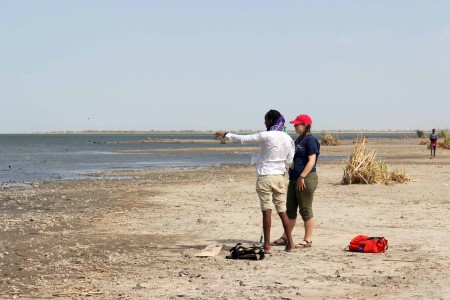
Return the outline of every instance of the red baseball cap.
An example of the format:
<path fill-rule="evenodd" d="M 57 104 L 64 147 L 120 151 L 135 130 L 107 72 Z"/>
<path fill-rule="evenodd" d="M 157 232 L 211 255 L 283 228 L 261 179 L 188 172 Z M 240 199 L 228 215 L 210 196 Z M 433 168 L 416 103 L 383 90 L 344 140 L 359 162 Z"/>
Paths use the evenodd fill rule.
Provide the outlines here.
<path fill-rule="evenodd" d="M 312 125 L 312 120 L 309 116 L 305 114 L 302 114 L 298 116 L 294 120 L 290 121 L 290 123 L 295 125 L 298 124 L 303 124 Z"/>

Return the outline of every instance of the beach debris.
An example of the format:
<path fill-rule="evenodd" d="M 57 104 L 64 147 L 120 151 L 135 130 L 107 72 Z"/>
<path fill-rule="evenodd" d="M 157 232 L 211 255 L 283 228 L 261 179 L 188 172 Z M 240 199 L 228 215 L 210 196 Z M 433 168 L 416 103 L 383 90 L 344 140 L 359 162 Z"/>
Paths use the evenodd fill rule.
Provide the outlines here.
<path fill-rule="evenodd" d="M 210 245 L 209 245 L 199 253 L 198 253 L 193 256 L 198 257 L 210 257 L 215 256 L 221 252 L 222 246 Z"/>
<path fill-rule="evenodd" d="M 356 141 L 356 144 L 344 170 L 344 174 L 342 179 L 341 184 L 376 184 L 383 183 L 387 184 L 400 183 L 404 183 L 410 181 L 410 179 L 403 170 L 396 169 L 393 171 L 389 171 L 387 165 L 383 162 L 376 161 L 376 151 L 367 152 L 366 145 L 366 140 L 364 136 Z"/>
<path fill-rule="evenodd" d="M 142 283 L 138 282 L 132 289 L 136 289 L 140 290 L 138 289 L 143 289 L 148 288 Z"/>
<path fill-rule="evenodd" d="M 100 291 L 91 291 L 85 290 L 87 291 L 67 291 L 69 292 L 56 293 L 52 294 L 52 296 L 57 297 L 67 297 L 75 295 L 82 296 L 89 296 L 100 295 L 104 293 Z"/>
<path fill-rule="evenodd" d="M 414 260 L 406 259 L 383 259 L 383 261 L 398 262 L 421 262 L 421 260 L 419 259 Z"/>

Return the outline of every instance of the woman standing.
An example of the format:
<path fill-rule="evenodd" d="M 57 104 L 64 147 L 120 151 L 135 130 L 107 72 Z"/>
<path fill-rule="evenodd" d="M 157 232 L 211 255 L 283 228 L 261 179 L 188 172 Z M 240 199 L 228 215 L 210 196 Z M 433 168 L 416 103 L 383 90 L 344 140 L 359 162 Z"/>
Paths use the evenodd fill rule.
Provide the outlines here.
<path fill-rule="evenodd" d="M 304 234 L 303 241 L 296 245 L 296 248 L 302 248 L 311 247 L 312 241 L 312 237 L 314 226 L 314 217 L 312 207 L 314 193 L 318 185 L 318 177 L 316 171 L 316 165 L 320 152 L 320 145 L 316 138 L 311 133 L 312 120 L 307 114 L 302 114 L 289 123 L 294 125 L 296 131 L 299 135 L 295 142 L 295 152 L 293 166 L 289 171 L 289 183 L 287 193 L 287 213 L 289 220 L 289 229 L 291 234 L 295 225 L 297 216 L 297 210 L 298 210 L 304 222 Z M 273 245 L 284 245 L 286 242 L 286 232 L 282 237 L 271 244 Z"/>

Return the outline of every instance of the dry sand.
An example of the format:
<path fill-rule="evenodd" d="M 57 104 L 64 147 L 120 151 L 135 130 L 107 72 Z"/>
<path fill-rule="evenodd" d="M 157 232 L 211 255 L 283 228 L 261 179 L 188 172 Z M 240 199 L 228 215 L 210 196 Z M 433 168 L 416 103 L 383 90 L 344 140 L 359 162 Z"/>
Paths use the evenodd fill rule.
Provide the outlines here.
<path fill-rule="evenodd" d="M 438 150 L 436 159 L 430 160 L 425 146 L 418 145 L 419 139 L 369 140 L 368 149 L 375 149 L 388 166 L 402 168 L 412 179 L 410 183 L 394 185 L 340 185 L 344 166 L 344 161 L 320 161 L 318 165 L 319 185 L 315 198 L 314 207 L 317 222 L 312 248 L 285 253 L 282 247 L 273 247 L 273 254 L 260 261 L 242 261 L 225 259 L 229 249 L 239 242 L 258 243 L 261 232 L 261 214 L 255 188 L 255 166 L 226 166 L 201 169 L 167 170 L 117 173 L 99 175 L 97 179 L 39 183 L 29 189 L 5 189 L 0 192 L 0 299 L 307 299 L 450 299 L 450 239 L 448 235 L 450 223 L 450 151 Z M 343 251 L 356 234 L 383 236 L 389 240 L 389 250 L 384 254 L 362 254 Z M 348 156 L 354 144 L 348 143 L 334 147 L 322 147 L 322 156 Z M 200 258 L 193 256 L 208 245 L 224 246 L 216 257 Z M 277 238 L 283 229 L 278 218 L 274 213 L 272 237 Z M 295 230 L 294 241 L 301 242 L 303 227 L 299 225 Z"/>

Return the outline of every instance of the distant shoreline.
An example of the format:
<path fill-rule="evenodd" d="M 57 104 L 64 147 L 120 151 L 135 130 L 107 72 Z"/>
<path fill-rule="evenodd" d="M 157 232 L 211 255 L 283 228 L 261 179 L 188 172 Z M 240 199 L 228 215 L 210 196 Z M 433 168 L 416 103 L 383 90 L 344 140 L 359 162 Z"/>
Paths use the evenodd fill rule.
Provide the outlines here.
<path fill-rule="evenodd" d="M 177 134 L 181 135 L 198 134 L 212 134 L 217 131 L 212 130 L 208 131 L 146 131 L 105 131 L 88 130 L 84 131 L 53 131 L 47 132 L 15 133 L 0 133 L 1 134 L 33 134 L 37 135 L 52 134 L 65 134 L 69 135 L 82 134 L 148 134 L 160 135 L 165 134 Z M 374 133 L 381 134 L 404 133 L 415 133 L 417 130 L 320 130 L 316 131 L 312 131 L 317 134 L 324 133 L 334 134 L 345 133 Z M 242 134 L 246 134 L 260 132 L 259 130 L 234 130 L 229 132 Z M 287 133 L 290 134 L 295 134 L 294 130 L 288 130 Z"/>

